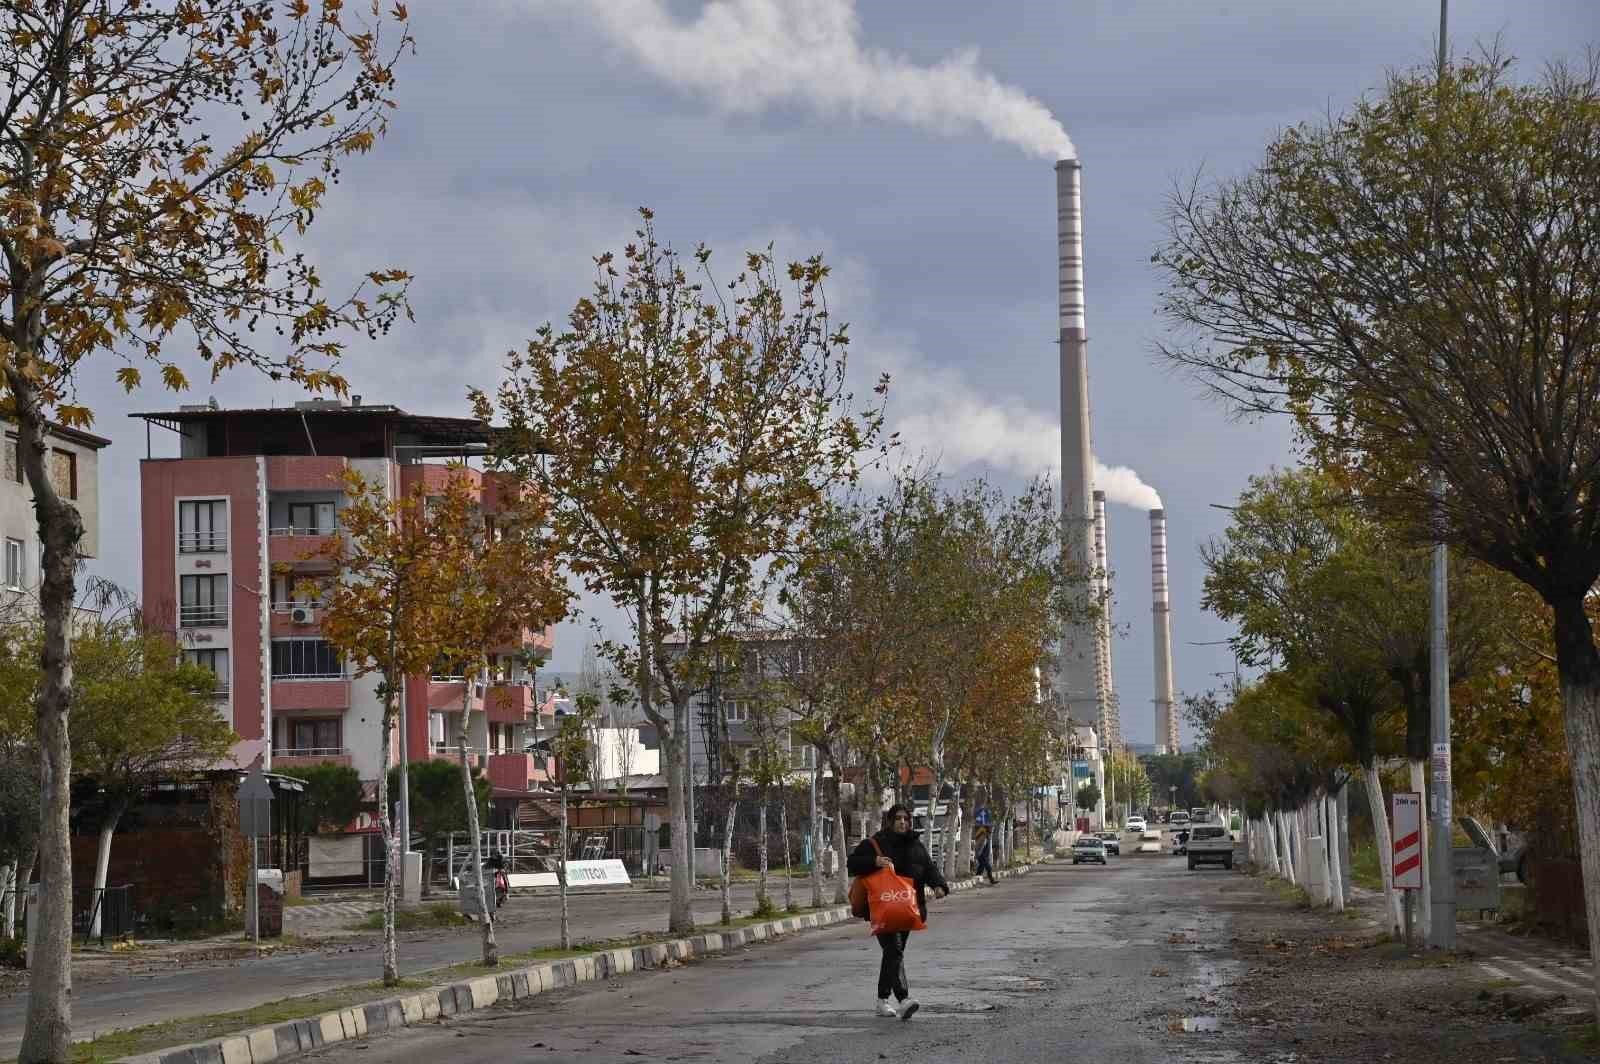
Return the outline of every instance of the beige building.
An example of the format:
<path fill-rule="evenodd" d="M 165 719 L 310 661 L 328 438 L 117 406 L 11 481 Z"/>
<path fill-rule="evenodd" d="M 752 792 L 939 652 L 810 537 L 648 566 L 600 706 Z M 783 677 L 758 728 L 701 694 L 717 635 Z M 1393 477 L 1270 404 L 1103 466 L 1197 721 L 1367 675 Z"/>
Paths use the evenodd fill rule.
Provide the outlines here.
<path fill-rule="evenodd" d="M 27 486 L 20 459 L 18 437 L 14 423 L 0 419 L 5 434 L 0 451 L 0 603 L 36 596 L 40 578 L 41 551 L 31 489 Z M 86 530 L 79 549 L 85 558 L 98 556 L 98 451 L 110 444 L 110 440 L 55 424 L 47 437 L 47 462 L 56 490 L 78 507 Z"/>

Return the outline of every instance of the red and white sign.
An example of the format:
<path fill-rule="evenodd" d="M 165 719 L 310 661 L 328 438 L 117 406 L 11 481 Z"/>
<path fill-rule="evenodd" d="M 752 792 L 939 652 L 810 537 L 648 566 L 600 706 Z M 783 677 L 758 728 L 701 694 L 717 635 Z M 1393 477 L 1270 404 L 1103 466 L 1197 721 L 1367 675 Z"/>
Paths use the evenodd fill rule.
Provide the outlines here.
<path fill-rule="evenodd" d="M 1393 873 L 1395 889 L 1422 889 L 1422 810 L 1421 795 L 1416 792 L 1395 792 L 1392 797 L 1393 853 Z"/>

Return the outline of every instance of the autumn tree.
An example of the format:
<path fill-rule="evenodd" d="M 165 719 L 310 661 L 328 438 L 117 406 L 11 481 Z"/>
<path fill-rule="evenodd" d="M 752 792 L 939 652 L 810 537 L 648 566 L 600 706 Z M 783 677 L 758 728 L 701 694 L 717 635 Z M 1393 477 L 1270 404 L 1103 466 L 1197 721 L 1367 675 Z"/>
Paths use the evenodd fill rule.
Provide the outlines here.
<path fill-rule="evenodd" d="M 575 713 L 568 714 L 557 721 L 555 734 L 545 747 L 555 760 L 560 796 L 560 940 L 563 950 L 572 946 L 568 902 L 568 862 L 571 850 L 569 835 L 569 794 L 571 785 L 593 781 L 589 774 L 589 727 L 600 711 L 597 695 L 585 693 L 577 696 Z"/>
<path fill-rule="evenodd" d="M 1434 71 L 1403 71 L 1345 113 L 1284 131 L 1251 173 L 1210 186 L 1183 188 L 1171 203 L 1169 235 L 1154 257 L 1168 280 L 1163 309 L 1178 331 L 1167 347 L 1171 359 L 1244 411 L 1291 412 L 1307 445 L 1325 459 L 1360 471 L 1363 494 L 1419 542 L 1444 541 L 1531 587 L 1549 605 L 1570 750 L 1596 985 L 1600 985 L 1600 813 L 1600 652 L 1586 605 L 1600 568 L 1600 413 L 1591 399 L 1600 387 L 1600 217 L 1590 207 L 1600 196 L 1600 54 L 1578 67 L 1554 64 L 1535 80 L 1518 83 L 1511 63 L 1494 54 Z"/>
<path fill-rule="evenodd" d="M 21 1062 L 65 1061 L 70 1053 L 69 958 L 71 903 L 68 790 L 72 769 L 67 723 L 72 687 L 70 613 L 83 520 L 49 480 L 46 441 L 51 420 L 86 426 L 92 415 L 77 400 L 85 376 L 103 359 L 117 359 L 116 379 L 131 390 L 149 365 L 172 390 L 187 387 L 186 361 L 214 375 L 241 364 L 315 389 L 343 387 L 332 367 L 346 334 L 377 336 L 404 311 L 405 273 L 376 269 L 345 295 L 334 294 L 304 248 L 306 234 L 349 155 L 369 150 L 390 121 L 397 59 L 411 44 L 403 4 L 385 17 L 374 3 L 366 17 L 337 0 L 280 4 L 251 0 L 154 4 L 139 0 L 21 0 L 0 9 L 0 186 L 6 190 L 0 209 L 0 411 L 17 423 L 22 468 L 33 496 L 42 550 L 43 679 L 37 700 L 44 819 L 40 853 L 42 892 Z"/>
<path fill-rule="evenodd" d="M 507 378 L 495 396 L 476 396 L 481 417 L 498 410 L 507 426 L 500 457 L 539 488 L 551 506 L 551 526 L 568 565 L 590 593 L 607 597 L 629 616 L 632 639 L 602 646 L 607 658 L 635 683 L 641 711 L 658 731 L 668 784 L 673 855 L 670 927 L 679 932 L 693 927 L 690 899 L 689 748 L 693 698 L 705 685 L 713 660 L 733 618 L 764 593 L 832 488 L 855 477 L 859 456 L 876 438 L 881 418 L 877 411 L 855 412 L 845 384 L 846 330 L 832 320 L 821 291 L 828 271 L 819 256 L 781 268 L 770 249 L 747 256 L 743 271 L 726 285 L 713 281 L 709 249 L 697 248 L 689 264 L 658 241 L 647 210 L 637 240 L 618 258 L 602 254 L 593 293 L 578 302 L 562 331 L 548 324 L 507 361 Z"/>
<path fill-rule="evenodd" d="M 391 764 L 393 730 L 403 702 L 404 677 L 429 671 L 449 645 L 445 617 L 452 590 L 452 568 L 445 562 L 444 539 L 432 519 L 426 488 L 420 484 L 403 495 L 391 497 L 386 483 L 370 483 L 353 469 L 342 480 L 346 504 L 340 508 L 339 527 L 316 554 L 332 563 L 338 577 L 322 588 L 322 633 L 353 669 L 355 677 L 377 675 L 383 707 L 378 764 Z M 385 849 L 383 980 L 387 987 L 398 983 L 394 914 L 402 845 L 409 846 L 410 824 L 403 824 L 397 833 L 391 820 L 387 773 L 379 776 L 379 821 Z"/>
<path fill-rule="evenodd" d="M 127 809 L 139 803 L 156 783 L 180 779 L 224 761 L 238 737 L 218 712 L 214 699 L 218 679 L 208 668 L 185 660 L 179 647 L 166 634 L 148 628 L 137 611 L 101 617 L 75 625 L 75 680 L 69 728 L 75 754 L 75 774 L 93 780 L 98 790 L 99 836 L 93 886 L 97 893 L 105 888 L 114 833 Z M 98 935 L 102 913 L 96 906 L 88 933 Z"/>
<path fill-rule="evenodd" d="M 402 777 L 400 765 L 389 769 L 385 777 L 385 787 L 391 799 L 400 792 L 403 778 L 410 798 L 410 818 L 413 832 L 423 838 L 424 868 L 423 878 L 424 892 L 428 891 L 431 880 L 431 854 L 454 833 L 467 831 L 469 803 L 461 787 L 459 767 L 451 761 L 430 759 L 409 761 Z M 492 786 L 485 772 L 475 767 L 473 774 L 472 805 L 480 818 L 486 817 Z M 447 855 L 447 872 L 454 872 L 449 866 Z"/>
<path fill-rule="evenodd" d="M 752 687 L 747 726 L 751 742 L 742 751 L 745 771 L 756 791 L 758 876 L 756 894 L 756 914 L 767 916 L 775 907 L 768 891 L 769 849 L 768 815 L 774 790 L 782 791 L 789 769 L 788 726 L 789 710 L 768 685 L 757 682 Z M 786 907 L 792 905 L 792 894 L 787 894 Z M 786 878 L 785 892 L 793 890 Z M 786 830 L 783 844 L 787 850 L 788 840 Z"/>
<path fill-rule="evenodd" d="M 537 491 L 505 474 L 484 476 L 482 494 L 493 505 L 482 505 L 477 484 L 464 467 L 453 467 L 441 493 L 431 496 L 427 521 L 448 590 L 441 605 L 441 658 L 460 663 L 464 681 L 457 747 L 472 858 L 481 914 L 482 964 L 492 967 L 499 964 L 490 885 L 485 883 L 481 835 L 476 803 L 468 801 L 473 785 L 469 754 L 474 686 L 483 683 L 487 699 L 495 696 L 487 691 L 489 651 L 498 646 L 516 645 L 521 651 L 526 633 L 551 625 L 563 617 L 570 594 L 556 572 L 557 556 L 546 530 L 546 508 Z"/>

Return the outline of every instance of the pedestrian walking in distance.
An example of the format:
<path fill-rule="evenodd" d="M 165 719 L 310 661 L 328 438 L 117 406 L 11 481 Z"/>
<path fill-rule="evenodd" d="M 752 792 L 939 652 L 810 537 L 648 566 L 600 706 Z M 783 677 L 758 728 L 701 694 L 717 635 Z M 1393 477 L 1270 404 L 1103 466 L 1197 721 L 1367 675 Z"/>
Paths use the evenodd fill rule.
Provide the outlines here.
<path fill-rule="evenodd" d="M 979 826 L 974 835 L 974 840 L 979 846 L 976 859 L 976 873 L 985 876 L 991 885 L 996 883 L 992 865 L 991 833 L 988 827 Z"/>
<path fill-rule="evenodd" d="M 863 840 L 850 855 L 846 868 L 852 876 L 869 875 L 879 868 L 888 868 L 915 883 L 918 907 L 925 922 L 927 915 L 926 890 L 931 887 L 947 897 L 948 885 L 914 831 L 911 810 L 897 803 L 885 814 L 884 827 L 871 839 Z M 909 1020 L 921 1006 L 910 997 L 904 965 L 904 954 L 911 932 L 896 932 L 875 935 L 882 952 L 877 989 L 876 1015 Z M 889 1002 L 892 994 L 896 1004 Z"/>

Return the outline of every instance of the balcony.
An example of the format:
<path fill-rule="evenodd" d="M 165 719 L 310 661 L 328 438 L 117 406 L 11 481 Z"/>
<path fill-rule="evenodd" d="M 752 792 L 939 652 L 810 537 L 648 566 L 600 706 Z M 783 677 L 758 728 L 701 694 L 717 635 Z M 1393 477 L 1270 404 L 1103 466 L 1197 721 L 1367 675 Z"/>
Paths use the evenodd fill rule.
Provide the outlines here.
<path fill-rule="evenodd" d="M 328 567 L 332 564 L 324 557 L 319 556 L 318 552 L 325 549 L 333 534 L 333 529 L 324 530 L 293 526 L 269 529 L 268 551 L 270 564 L 306 567 Z"/>
<path fill-rule="evenodd" d="M 182 604 L 179 609 L 179 626 L 184 629 L 205 628 L 226 628 L 229 622 L 227 601 L 219 604 Z"/>
<path fill-rule="evenodd" d="M 303 636 L 317 633 L 323 607 L 322 602 L 296 602 L 292 603 L 274 603 L 271 608 L 269 624 L 270 635 L 277 637 Z M 301 622 L 294 619 L 296 609 L 308 609 L 313 612 L 311 621 Z"/>
<path fill-rule="evenodd" d="M 520 753 L 497 753 L 489 755 L 487 775 L 492 786 L 499 789 L 525 791 L 529 789 L 530 782 L 536 775 L 536 759 L 531 755 Z"/>
<path fill-rule="evenodd" d="M 349 707 L 351 700 L 351 680 L 341 677 L 283 677 L 273 676 L 271 688 L 273 714 L 302 710 L 343 710 Z"/>
<path fill-rule="evenodd" d="M 274 492 L 300 492 L 341 490 L 340 479 L 348 465 L 348 459 L 340 456 L 297 456 L 274 456 L 267 458 L 266 465 L 268 491 Z"/>
<path fill-rule="evenodd" d="M 272 765 L 274 771 L 296 768 L 307 768 L 329 764 L 350 767 L 352 763 L 352 756 L 342 748 L 290 748 L 273 750 Z"/>
<path fill-rule="evenodd" d="M 178 534 L 178 549 L 180 554 L 222 554 L 228 552 L 228 535 L 225 529 L 216 531 L 192 532 L 183 532 Z"/>
<path fill-rule="evenodd" d="M 496 683 L 489 688 L 485 707 L 487 719 L 494 723 L 520 724 L 525 722 L 534 713 L 535 701 L 535 690 L 530 684 Z"/>
<path fill-rule="evenodd" d="M 428 687 L 427 704 L 429 711 L 460 713 L 463 708 L 463 698 L 466 693 L 467 681 L 463 678 L 439 677 L 431 677 Z M 471 709 L 475 711 L 483 709 L 484 687 L 479 683 L 474 683 L 471 705 Z"/>

